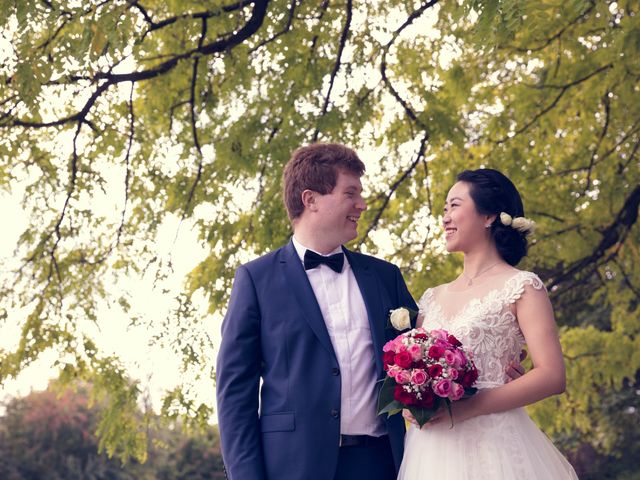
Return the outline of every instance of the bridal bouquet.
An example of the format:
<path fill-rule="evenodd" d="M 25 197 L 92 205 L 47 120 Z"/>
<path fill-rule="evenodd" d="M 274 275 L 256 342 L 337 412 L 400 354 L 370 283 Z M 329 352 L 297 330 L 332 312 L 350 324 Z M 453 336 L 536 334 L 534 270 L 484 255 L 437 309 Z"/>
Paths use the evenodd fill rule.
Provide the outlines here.
<path fill-rule="evenodd" d="M 386 413 L 390 415 L 400 412 L 404 408 L 409 409 L 421 427 L 430 419 L 444 401 L 451 415 L 451 402 L 473 395 L 476 391 L 473 386 L 479 375 L 469 352 L 465 351 L 461 343 L 456 337 L 441 329 L 428 331 L 422 328 L 416 328 L 397 336 L 383 346 L 383 364 L 387 375 L 380 391 L 378 403 L 378 414 Z M 409 315 L 417 315 L 417 312 L 410 311 Z M 390 313 L 397 316 L 397 310 Z"/>

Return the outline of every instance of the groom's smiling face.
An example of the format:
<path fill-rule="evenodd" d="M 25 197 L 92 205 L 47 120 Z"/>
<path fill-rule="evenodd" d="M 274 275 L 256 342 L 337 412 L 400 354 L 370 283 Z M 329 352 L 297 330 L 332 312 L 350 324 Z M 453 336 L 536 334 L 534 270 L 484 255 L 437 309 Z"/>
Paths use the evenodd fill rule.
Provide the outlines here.
<path fill-rule="evenodd" d="M 362 213 L 367 207 L 362 195 L 362 185 L 359 176 L 350 172 L 339 171 L 335 186 L 330 193 L 323 195 L 316 193 L 313 209 L 313 223 L 316 234 L 325 237 L 326 244 L 335 248 L 357 237 L 357 225 Z"/>

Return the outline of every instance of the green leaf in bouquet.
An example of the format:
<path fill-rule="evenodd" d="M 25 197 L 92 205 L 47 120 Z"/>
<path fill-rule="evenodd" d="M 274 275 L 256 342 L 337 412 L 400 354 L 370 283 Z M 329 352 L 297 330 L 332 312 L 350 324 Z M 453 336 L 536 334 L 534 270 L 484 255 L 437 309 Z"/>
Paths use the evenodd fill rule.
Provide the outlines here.
<path fill-rule="evenodd" d="M 386 377 L 380 390 L 378 398 L 378 407 L 377 411 L 378 415 L 386 413 L 390 416 L 401 411 L 406 406 L 394 399 L 394 390 L 397 384 L 395 380 L 391 377 Z"/>
<path fill-rule="evenodd" d="M 386 413 L 390 416 L 398 413 L 402 411 L 402 409 L 406 408 L 406 406 L 399 402 L 395 400 L 391 403 L 386 405 L 382 410 L 377 413 L 380 415 Z"/>
<path fill-rule="evenodd" d="M 420 428 L 431 419 L 431 417 L 435 414 L 438 409 L 439 402 L 437 400 L 436 405 L 433 409 L 428 409 L 420 407 L 413 406 L 407 407 L 416 420 Z"/>
<path fill-rule="evenodd" d="M 475 387 L 464 387 L 464 393 L 463 398 L 467 398 L 472 396 L 479 390 Z"/>
<path fill-rule="evenodd" d="M 445 403 L 448 411 L 451 423 L 450 428 L 453 428 L 454 424 L 454 420 L 452 411 L 451 406 L 451 402 L 449 399 L 445 399 Z"/>

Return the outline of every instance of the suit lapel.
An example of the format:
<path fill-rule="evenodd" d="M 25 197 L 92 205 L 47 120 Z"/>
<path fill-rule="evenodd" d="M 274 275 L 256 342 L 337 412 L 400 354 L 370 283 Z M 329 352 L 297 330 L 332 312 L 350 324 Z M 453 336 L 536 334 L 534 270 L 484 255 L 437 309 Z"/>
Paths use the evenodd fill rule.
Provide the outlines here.
<path fill-rule="evenodd" d="M 322 345 L 328 350 L 335 359 L 336 357 L 320 308 L 301 261 L 291 241 L 284 248 L 284 255 L 280 261 L 284 271 L 293 295 L 296 299 L 304 315 L 304 317 Z"/>
<path fill-rule="evenodd" d="M 363 261 L 363 257 L 358 257 L 344 247 L 342 248 L 345 253 L 355 277 L 364 301 L 366 307 L 373 345 L 375 353 L 375 358 L 378 374 L 382 372 L 382 362 L 380 353 L 384 344 L 384 331 L 385 319 L 379 317 L 384 314 L 381 299 L 381 295 L 379 283 L 374 273 L 367 262 Z"/>

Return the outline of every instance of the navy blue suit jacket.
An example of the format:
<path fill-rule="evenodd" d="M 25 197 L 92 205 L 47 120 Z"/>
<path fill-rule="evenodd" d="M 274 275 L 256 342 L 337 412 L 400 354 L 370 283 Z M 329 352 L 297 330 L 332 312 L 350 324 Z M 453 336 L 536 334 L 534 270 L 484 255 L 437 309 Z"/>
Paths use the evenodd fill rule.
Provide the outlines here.
<path fill-rule="evenodd" d="M 236 274 L 227 313 L 222 325 L 222 343 L 218 354 L 216 375 L 218 417 L 223 457 L 228 477 L 232 480 L 331 480 L 335 471 L 339 452 L 341 386 L 338 363 L 318 304 L 299 257 L 291 242 L 285 246 L 239 267 Z M 403 306 L 417 308 L 396 265 L 376 258 L 344 249 L 365 302 L 376 357 L 372 359 L 379 379 L 385 378 L 381 358 L 383 344 L 400 333 L 388 325 L 388 310 Z M 396 467 L 400 465 L 403 449 L 404 421 L 400 415 L 394 415 L 386 421 Z"/>

